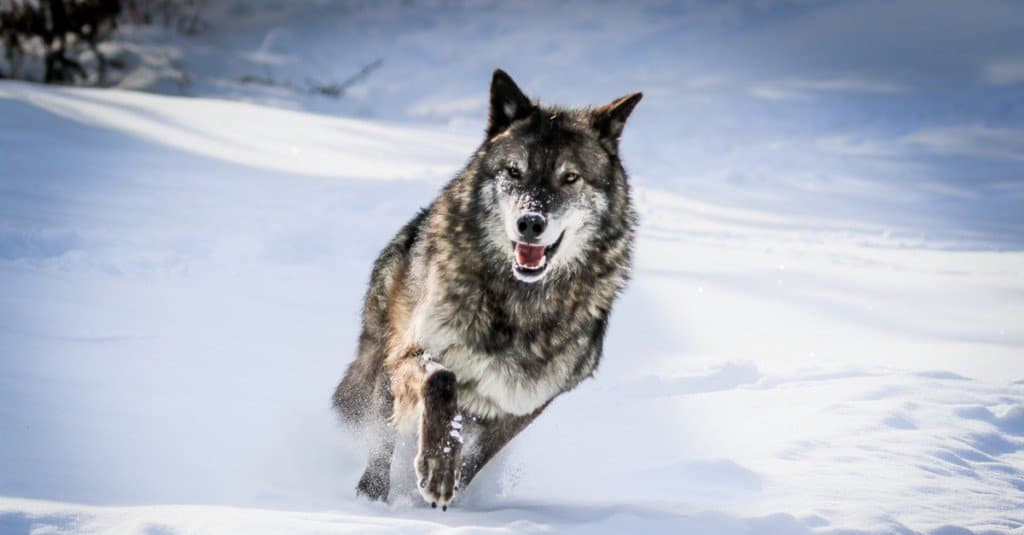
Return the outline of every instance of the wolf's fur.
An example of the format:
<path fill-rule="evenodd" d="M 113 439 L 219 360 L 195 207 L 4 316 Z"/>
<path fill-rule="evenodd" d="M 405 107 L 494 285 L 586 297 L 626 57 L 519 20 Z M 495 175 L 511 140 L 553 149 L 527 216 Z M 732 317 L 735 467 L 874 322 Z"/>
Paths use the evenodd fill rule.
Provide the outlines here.
<path fill-rule="evenodd" d="M 430 207 L 416 215 L 382 251 L 374 266 L 365 299 L 358 354 L 335 391 L 334 404 L 348 422 L 369 428 L 371 459 L 357 489 L 375 500 L 387 498 L 394 433 L 419 433 L 419 453 L 414 464 L 424 499 L 446 506 L 459 486 L 467 484 L 481 467 L 555 398 L 593 374 L 598 364 L 612 303 L 627 282 L 636 216 L 631 204 L 629 183 L 618 156 L 618 137 L 640 94 L 629 95 L 599 108 L 576 110 L 540 106 L 528 100 L 507 74 L 498 70 L 492 81 L 490 118 L 486 139 L 465 168 L 446 186 Z M 517 254 L 544 247 L 539 269 L 530 257 Z M 528 228 L 521 219 L 528 216 L 546 224 Z"/>

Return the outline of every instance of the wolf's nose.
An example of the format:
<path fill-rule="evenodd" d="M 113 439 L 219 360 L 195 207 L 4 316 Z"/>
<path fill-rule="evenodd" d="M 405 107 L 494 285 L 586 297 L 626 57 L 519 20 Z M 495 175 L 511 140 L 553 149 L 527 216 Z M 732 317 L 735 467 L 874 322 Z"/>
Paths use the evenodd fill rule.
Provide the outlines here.
<path fill-rule="evenodd" d="M 544 231 L 546 227 L 546 220 L 542 215 L 535 213 L 527 213 L 520 216 L 517 221 L 517 228 L 521 237 L 525 240 L 530 241 L 537 239 Z"/>

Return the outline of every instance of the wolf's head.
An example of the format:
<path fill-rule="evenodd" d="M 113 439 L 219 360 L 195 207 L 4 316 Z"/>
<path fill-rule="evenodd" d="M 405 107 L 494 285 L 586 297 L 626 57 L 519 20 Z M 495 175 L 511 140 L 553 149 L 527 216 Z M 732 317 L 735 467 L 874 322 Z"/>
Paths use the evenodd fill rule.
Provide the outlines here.
<path fill-rule="evenodd" d="M 529 100 L 505 71 L 497 70 L 493 76 L 490 94 L 490 114 L 487 137 L 472 163 L 477 180 L 475 190 L 479 209 L 483 211 L 486 240 L 494 255 L 508 262 L 515 277 L 523 282 L 537 282 L 555 271 L 571 272 L 606 245 L 597 242 L 609 239 L 606 228 L 632 224 L 625 173 L 618 158 L 618 141 L 626 120 L 643 95 L 636 92 L 600 107 L 574 110 L 540 106 Z M 613 221 L 616 216 L 629 221 Z"/>

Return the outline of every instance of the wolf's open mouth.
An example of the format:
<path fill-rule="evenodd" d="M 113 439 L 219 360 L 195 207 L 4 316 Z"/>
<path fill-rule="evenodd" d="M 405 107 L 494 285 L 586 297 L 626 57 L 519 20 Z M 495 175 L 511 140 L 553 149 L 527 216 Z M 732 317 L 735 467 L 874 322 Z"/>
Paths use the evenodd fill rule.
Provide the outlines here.
<path fill-rule="evenodd" d="M 513 241 L 512 244 L 515 254 L 515 258 L 513 267 L 516 274 L 530 279 L 534 279 L 542 274 L 546 269 L 550 259 L 558 249 L 564 235 L 564 231 L 553 244 L 547 246 L 543 245 L 536 245 L 520 242 Z"/>

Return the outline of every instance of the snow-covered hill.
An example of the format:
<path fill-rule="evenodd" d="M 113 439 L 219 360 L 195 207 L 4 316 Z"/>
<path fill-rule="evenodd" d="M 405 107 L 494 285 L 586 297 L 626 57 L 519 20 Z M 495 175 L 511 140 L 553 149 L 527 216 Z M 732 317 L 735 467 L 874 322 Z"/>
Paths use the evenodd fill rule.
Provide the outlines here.
<path fill-rule="evenodd" d="M 1019 110 L 970 131 L 971 106 L 946 116 L 944 129 L 908 112 L 880 127 L 854 109 L 899 108 L 890 98 L 918 107 L 913 79 L 899 80 L 905 92 L 868 91 L 867 101 L 793 82 L 789 91 L 826 94 L 806 100 L 770 100 L 746 92 L 691 100 L 695 88 L 651 65 L 674 65 L 673 40 L 704 42 L 673 26 L 694 13 L 649 5 L 616 20 L 619 36 L 592 50 L 616 6 L 570 7 L 538 28 L 495 32 L 497 21 L 531 20 L 530 10 L 485 4 L 461 11 L 362 6 L 351 13 L 318 5 L 280 16 L 256 9 L 236 32 L 172 43 L 197 79 L 190 97 L 116 90 L 60 89 L 0 81 L 0 533 L 625 532 L 645 533 L 1018 532 L 1024 530 L 1024 256 L 1021 245 Z M 598 377 L 555 402 L 446 514 L 423 508 L 412 491 L 383 506 L 356 500 L 352 489 L 364 459 L 329 410 L 329 394 L 355 349 L 359 302 L 373 257 L 394 231 L 435 193 L 479 142 L 489 70 L 499 64 L 524 71 L 523 86 L 547 100 L 576 104 L 605 101 L 634 88 L 649 92 L 626 131 L 623 149 L 642 217 L 635 279 L 615 311 Z M 341 22 L 367 34 L 337 55 L 385 48 L 385 67 L 337 103 L 231 87 L 221 58 L 245 56 L 251 38 L 269 58 L 297 53 Z M 650 60 L 646 76 L 639 68 L 610 78 L 592 62 L 624 47 Z M 794 102 L 815 103 L 849 119 L 835 122 L 796 111 Z M 709 31 L 709 12 L 699 11 L 694 33 L 711 42 L 732 30 Z M 705 137 L 672 129 L 700 108 Z M 503 55 L 528 35 L 555 35 L 514 58 Z M 1020 85 L 971 88 L 995 102 Z M 769 41 L 771 24 L 749 28 L 755 47 Z M 473 65 L 446 66 L 474 45 Z M 290 58 L 280 69 L 301 77 L 301 58 Z M 745 113 L 747 129 L 725 111 L 731 102 Z M 810 18 L 823 25 L 839 15 L 823 10 Z M 310 29 L 293 46 L 284 45 L 300 26 Z M 429 59 L 457 43 L 460 52 Z"/>
<path fill-rule="evenodd" d="M 495 67 L 506 69 L 532 96 L 563 105 L 590 105 L 641 89 L 645 94 L 624 140 L 636 182 L 721 205 L 873 223 L 926 240 L 984 240 L 980 246 L 1024 246 L 1024 188 L 1019 179 L 1024 150 L 1024 8 L 1012 2 L 985 2 L 968 7 L 955 0 L 884 2 L 675 2 L 571 1 L 558 4 L 485 1 L 460 3 L 430 0 L 408 2 L 221 0 L 206 8 L 209 32 L 190 38 L 127 26 L 113 44 L 129 67 L 121 86 L 170 94 L 233 99 L 312 112 L 444 126 L 479 132 L 487 101 L 484 86 Z M 307 95 L 301 90 L 311 83 L 341 83 L 372 64 L 380 67 L 354 83 L 339 100 Z"/>

